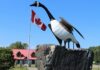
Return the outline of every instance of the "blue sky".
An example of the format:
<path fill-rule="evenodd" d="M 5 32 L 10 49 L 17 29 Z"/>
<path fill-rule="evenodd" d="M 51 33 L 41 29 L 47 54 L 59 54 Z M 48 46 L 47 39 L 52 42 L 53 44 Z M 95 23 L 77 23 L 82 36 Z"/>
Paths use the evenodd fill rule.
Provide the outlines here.
<path fill-rule="evenodd" d="M 0 0 L 0 46 L 7 46 L 14 42 L 19 41 L 29 43 L 29 26 L 31 23 L 31 32 L 30 47 L 34 49 L 37 44 L 59 44 L 48 27 L 46 31 L 39 30 L 41 29 L 36 26 L 37 25 L 32 24 L 30 20 L 31 18 L 31 10 L 33 9 L 46 25 L 50 22 L 48 17 L 44 10 L 45 9 L 39 8 L 30 7 L 29 5 L 33 3 L 36 0 Z M 95 46 L 100 45 L 100 0 L 37 0 L 47 6 L 48 8 L 56 19 L 60 21 L 59 17 L 63 17 L 64 18 L 74 26 L 84 35 L 85 39 L 82 39 L 75 31 L 74 33 L 77 39 L 80 43 L 82 48 L 87 48 L 91 46 Z"/>

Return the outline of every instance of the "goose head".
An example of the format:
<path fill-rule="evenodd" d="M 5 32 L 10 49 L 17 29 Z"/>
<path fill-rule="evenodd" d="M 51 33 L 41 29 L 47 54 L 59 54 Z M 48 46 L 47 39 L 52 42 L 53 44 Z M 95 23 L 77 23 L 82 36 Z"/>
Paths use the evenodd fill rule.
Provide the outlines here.
<path fill-rule="evenodd" d="M 55 19 L 51 13 L 46 6 L 45 6 L 39 2 L 37 1 L 34 2 L 34 3 L 29 6 L 40 7 L 42 7 L 46 12 L 50 20 L 51 20 Z"/>
<path fill-rule="evenodd" d="M 40 7 L 42 4 L 40 2 L 36 1 L 34 3 L 29 6 L 31 6 Z"/>

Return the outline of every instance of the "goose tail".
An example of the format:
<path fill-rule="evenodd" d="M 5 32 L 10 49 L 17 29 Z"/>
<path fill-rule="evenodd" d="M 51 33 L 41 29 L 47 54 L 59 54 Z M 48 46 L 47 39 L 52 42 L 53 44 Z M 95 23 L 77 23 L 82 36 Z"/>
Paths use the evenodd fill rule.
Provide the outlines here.
<path fill-rule="evenodd" d="M 84 39 L 84 36 L 74 27 L 73 27 L 78 34 Z"/>

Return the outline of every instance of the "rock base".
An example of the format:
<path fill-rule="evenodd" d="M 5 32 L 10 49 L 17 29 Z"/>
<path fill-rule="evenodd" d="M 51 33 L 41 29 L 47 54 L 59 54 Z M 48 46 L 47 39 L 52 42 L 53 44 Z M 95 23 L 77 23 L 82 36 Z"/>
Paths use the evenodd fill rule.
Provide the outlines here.
<path fill-rule="evenodd" d="M 80 49 L 75 50 L 71 49 L 67 49 L 61 46 L 56 46 L 55 50 L 53 50 L 55 51 L 51 53 L 50 51 L 49 54 L 44 56 L 37 60 L 39 67 L 37 68 L 44 70 L 91 70 L 92 68 L 93 56 L 93 52 L 88 50 L 78 50 Z"/>

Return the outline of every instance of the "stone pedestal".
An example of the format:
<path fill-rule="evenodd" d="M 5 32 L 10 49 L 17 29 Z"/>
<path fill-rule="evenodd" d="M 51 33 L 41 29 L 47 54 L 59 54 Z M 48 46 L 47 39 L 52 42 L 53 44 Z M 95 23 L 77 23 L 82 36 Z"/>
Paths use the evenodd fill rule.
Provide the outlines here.
<path fill-rule="evenodd" d="M 38 69 L 49 70 L 91 70 L 92 68 L 93 54 L 93 52 L 88 50 L 82 50 L 76 49 L 78 50 L 68 49 L 63 48 L 65 47 L 60 46 L 56 46 L 55 50 L 54 51 L 54 52 L 49 51 L 49 54 L 47 55 L 45 55 L 42 57 L 41 58 L 40 60 L 42 61 L 43 60 L 43 62 L 42 62 L 43 64 L 41 64 L 38 62 L 40 68 Z M 44 56 L 47 57 L 45 59 L 44 57 Z M 39 61 L 39 60 L 40 59 L 36 60 Z M 43 66 L 44 68 L 45 69 L 42 68 Z"/>

